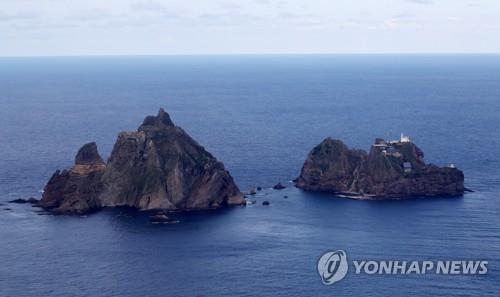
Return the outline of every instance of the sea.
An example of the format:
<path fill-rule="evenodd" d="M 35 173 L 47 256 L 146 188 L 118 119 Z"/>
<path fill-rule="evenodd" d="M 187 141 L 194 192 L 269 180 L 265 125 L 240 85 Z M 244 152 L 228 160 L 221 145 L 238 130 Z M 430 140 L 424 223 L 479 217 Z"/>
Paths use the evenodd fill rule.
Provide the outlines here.
<path fill-rule="evenodd" d="M 393 296 L 500 296 L 500 55 L 416 55 L 369 55 L 249 55 L 74 57 L 28 57 L 0 58 L 0 296 Z M 71 167 L 77 150 L 85 143 L 95 141 L 103 158 L 109 157 L 118 132 L 137 129 L 146 115 L 156 114 L 160 106 L 169 112 L 173 120 L 223 163 L 243 192 L 258 186 L 264 189 L 252 197 L 258 203 L 244 207 L 172 214 L 178 224 L 151 225 L 147 213 L 126 209 L 108 209 L 86 216 L 46 216 L 30 205 L 7 203 L 16 198 L 41 197 L 43 187 L 55 170 Z M 442 166 L 453 164 L 465 173 L 465 186 L 475 191 L 460 197 L 440 197 L 390 201 L 361 201 L 337 197 L 331 194 L 302 192 L 289 182 L 297 177 L 309 151 L 327 137 L 340 138 L 350 147 L 368 150 L 375 138 L 398 139 L 403 132 L 424 151 L 427 162 Z M 381 261 L 487 261 L 487 274 L 356 274 L 352 260 Z M 345 278 L 331 285 L 324 285 L 318 271 L 318 261 L 325 252 L 344 250 L 350 265 Z M 280 191 L 271 189 L 279 181 L 288 187 Z"/>

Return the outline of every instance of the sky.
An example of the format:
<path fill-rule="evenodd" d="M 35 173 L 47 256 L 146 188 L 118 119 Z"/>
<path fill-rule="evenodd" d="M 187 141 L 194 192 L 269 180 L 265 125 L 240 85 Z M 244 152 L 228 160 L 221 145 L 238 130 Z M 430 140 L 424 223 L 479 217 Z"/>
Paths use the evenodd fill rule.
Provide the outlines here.
<path fill-rule="evenodd" d="M 212 54 L 346 53 L 500 53 L 500 0 L 238 0 L 20 0 L 0 0 L 0 56 L 125 55 Z"/>

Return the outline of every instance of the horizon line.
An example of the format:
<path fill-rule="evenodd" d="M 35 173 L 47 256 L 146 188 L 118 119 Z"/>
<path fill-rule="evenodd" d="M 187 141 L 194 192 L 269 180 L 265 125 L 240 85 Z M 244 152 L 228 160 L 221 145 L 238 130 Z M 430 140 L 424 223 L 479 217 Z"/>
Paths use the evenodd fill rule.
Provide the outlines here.
<path fill-rule="evenodd" d="M 284 52 L 282 53 L 182 53 L 160 54 L 149 53 L 141 54 L 74 54 L 60 55 L 56 54 L 40 55 L 0 55 L 0 58 L 42 58 L 89 57 L 149 57 L 188 56 L 186 57 L 193 56 L 289 56 L 312 55 L 360 55 L 358 56 L 367 55 L 500 55 L 500 52 L 347 52 L 317 53 L 313 52 L 307 53 L 288 53 Z"/>

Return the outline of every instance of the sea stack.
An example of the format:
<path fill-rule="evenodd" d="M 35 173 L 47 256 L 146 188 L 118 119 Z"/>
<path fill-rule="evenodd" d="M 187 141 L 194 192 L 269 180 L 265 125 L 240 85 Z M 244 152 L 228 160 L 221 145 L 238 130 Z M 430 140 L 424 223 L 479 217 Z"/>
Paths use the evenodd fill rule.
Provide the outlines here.
<path fill-rule="evenodd" d="M 159 209 L 171 210 L 210 209 L 233 205 L 241 205 L 246 204 L 242 194 L 234 182 L 231 176 L 221 163 L 179 127 L 175 126 L 170 116 L 161 108 L 156 116 L 147 116 L 137 131 L 125 132 L 120 133 L 106 165 L 98 155 L 95 143 L 86 144 L 77 155 L 74 168 L 62 172 L 56 171 L 45 188 L 45 192 L 39 205 L 48 210 L 58 213 L 86 213 L 103 207 L 126 206 L 136 208 L 140 210 Z"/>
<path fill-rule="evenodd" d="M 329 192 L 354 198 L 365 199 L 396 199 L 422 196 L 461 196 L 464 192 L 464 176 L 463 172 L 451 165 L 446 168 L 424 163 L 424 152 L 409 140 L 408 136 L 401 135 L 400 139 L 396 141 L 386 141 L 382 139 L 376 139 L 369 152 L 356 149 L 349 149 L 342 141 L 328 138 L 323 141 L 310 152 L 302 168 L 300 175 L 295 181 L 297 187 L 309 191 Z"/>
<path fill-rule="evenodd" d="M 97 147 L 96 143 L 92 142 L 84 145 L 78 152 L 75 158 L 75 164 L 71 169 L 61 171 L 57 170 L 52 176 L 45 187 L 42 198 L 37 205 L 54 213 L 62 214 L 64 213 L 71 214 L 84 214 L 100 208 L 102 205 L 98 195 L 103 191 L 101 179 L 106 167 L 102 159 L 97 152 Z"/>

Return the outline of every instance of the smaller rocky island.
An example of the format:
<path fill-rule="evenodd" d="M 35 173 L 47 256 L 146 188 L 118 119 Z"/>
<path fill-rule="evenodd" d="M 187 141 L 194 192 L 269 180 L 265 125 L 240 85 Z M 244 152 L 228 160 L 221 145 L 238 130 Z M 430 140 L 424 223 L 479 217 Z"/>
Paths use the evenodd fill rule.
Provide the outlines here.
<path fill-rule="evenodd" d="M 444 196 L 459 196 L 464 194 L 464 173 L 452 165 L 442 167 L 424 163 L 424 152 L 412 142 L 409 137 L 401 134 L 401 139 L 394 141 L 387 141 L 383 139 L 376 139 L 369 152 L 362 150 L 348 148 L 342 141 L 328 138 L 323 141 L 310 152 L 302 168 L 300 175 L 295 181 L 296 187 L 309 191 L 328 192 L 347 197 L 361 199 L 399 199 L 413 197 Z"/>

